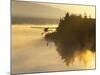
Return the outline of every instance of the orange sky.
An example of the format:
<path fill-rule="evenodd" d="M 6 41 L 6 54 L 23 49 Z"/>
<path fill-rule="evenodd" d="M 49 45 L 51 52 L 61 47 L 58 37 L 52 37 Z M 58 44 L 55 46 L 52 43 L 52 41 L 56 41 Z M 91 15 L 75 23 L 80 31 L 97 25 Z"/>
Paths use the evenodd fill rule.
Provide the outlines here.
<path fill-rule="evenodd" d="M 92 16 L 90 17 L 95 18 L 95 6 L 81 5 L 76 5 L 62 4 L 52 4 L 48 3 L 50 4 L 44 3 L 40 3 L 48 6 L 49 6 L 58 8 L 63 10 L 67 12 L 78 14 L 81 14 L 83 16 L 86 12 L 87 16 Z"/>
<path fill-rule="evenodd" d="M 22 1 L 24 2 L 20 2 L 16 1 L 18 2 L 12 2 L 12 7 L 13 13 L 11 14 L 17 15 L 26 16 L 30 17 L 29 16 L 33 17 L 32 16 L 34 17 L 34 14 L 37 18 L 39 16 L 40 17 L 44 17 L 42 16 L 46 17 L 46 16 L 50 18 L 59 18 L 57 17 L 62 16 L 60 15 L 65 16 L 63 15 L 61 15 L 65 13 L 65 12 L 69 12 L 70 14 L 74 13 L 72 14 L 76 14 L 80 15 L 80 13 L 83 17 L 86 13 L 87 17 L 92 16 L 90 17 L 95 18 L 95 6 L 83 5 L 78 5 L 66 4 L 68 3 L 64 4 L 59 4 L 55 3 L 57 4 L 52 3 L 48 3 L 38 2 L 34 2 L 30 1 L 32 2 L 28 2 Z M 39 5 L 35 6 L 38 8 L 33 8 L 35 7 L 34 4 L 34 3 L 44 5 L 39 7 Z M 50 7 L 54 7 L 52 9 L 54 9 L 56 10 L 55 11 L 47 11 L 45 10 L 51 9 Z M 58 10 L 59 9 L 60 9 L 58 13 L 54 12 L 57 11 Z M 51 14 L 51 12 L 54 14 L 50 15 L 48 14 Z M 48 6 L 49 6 L 49 7 L 45 7 Z M 64 12 L 63 13 L 62 13 L 60 12 Z M 58 8 L 56 9 L 55 9 L 55 8 Z M 62 11 L 60 11 L 61 9 Z"/>

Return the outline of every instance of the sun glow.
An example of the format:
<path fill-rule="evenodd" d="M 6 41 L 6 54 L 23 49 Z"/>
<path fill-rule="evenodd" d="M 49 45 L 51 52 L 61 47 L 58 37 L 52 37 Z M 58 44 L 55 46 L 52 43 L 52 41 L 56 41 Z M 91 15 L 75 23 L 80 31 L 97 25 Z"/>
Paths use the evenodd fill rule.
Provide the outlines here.
<path fill-rule="evenodd" d="M 53 4 L 47 3 L 49 4 L 45 3 L 40 3 L 42 4 L 56 8 L 57 8 L 70 13 L 71 14 L 76 14 L 80 15 L 80 13 L 83 17 L 86 13 L 87 17 L 91 16 L 91 18 L 95 18 L 96 17 L 95 14 L 95 6 L 84 5 L 80 5 L 68 4 Z"/>
<path fill-rule="evenodd" d="M 78 68 L 83 69 L 95 69 L 95 53 L 94 53 L 87 49 L 88 50 L 85 50 L 81 52 L 78 52 L 80 51 L 75 52 L 74 57 L 73 57 L 69 59 L 69 63 L 67 62 L 68 60 L 64 60 L 68 63 L 66 63 L 67 67 L 72 67 L 70 66 L 74 67 L 75 65 L 75 68 L 80 69 Z M 76 66 L 77 64 L 77 68 Z"/>
<path fill-rule="evenodd" d="M 80 58 L 81 64 L 83 64 L 85 68 L 95 68 L 95 53 L 94 53 L 89 50 L 87 50 L 85 51 L 80 54 Z"/>

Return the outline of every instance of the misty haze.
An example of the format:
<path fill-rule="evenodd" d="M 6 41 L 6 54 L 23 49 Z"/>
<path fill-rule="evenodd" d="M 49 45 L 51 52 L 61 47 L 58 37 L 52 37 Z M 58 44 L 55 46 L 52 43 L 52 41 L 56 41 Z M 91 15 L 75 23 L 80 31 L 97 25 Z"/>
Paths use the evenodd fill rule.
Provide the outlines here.
<path fill-rule="evenodd" d="M 76 70 L 95 69 L 95 51 L 96 53 L 95 42 L 96 26 L 95 19 L 95 6 L 72 5 L 62 4 L 38 3 L 40 2 L 27 2 L 21 1 L 21 2 L 14 0 L 12 0 L 12 8 L 11 12 L 13 13 L 11 15 L 12 31 L 12 74 L 29 73 L 45 72 L 60 71 Z"/>

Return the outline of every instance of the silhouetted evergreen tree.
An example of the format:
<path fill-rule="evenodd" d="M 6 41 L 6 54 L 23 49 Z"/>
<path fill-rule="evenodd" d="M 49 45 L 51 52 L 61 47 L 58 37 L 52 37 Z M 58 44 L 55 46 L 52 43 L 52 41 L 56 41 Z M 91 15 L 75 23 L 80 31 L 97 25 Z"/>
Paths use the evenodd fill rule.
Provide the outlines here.
<path fill-rule="evenodd" d="M 47 34 L 45 37 L 46 40 L 49 40 L 55 42 L 55 44 L 57 48 L 57 50 L 62 57 L 62 59 L 67 60 L 67 62 L 68 64 L 72 57 L 73 58 L 74 56 L 74 52 L 75 54 L 76 50 L 79 50 L 80 52 L 85 50 L 88 49 L 92 51 L 93 52 L 95 52 L 95 28 L 96 30 L 95 26 L 96 27 L 95 23 L 95 19 L 89 18 L 87 18 L 86 14 L 83 19 L 80 14 L 79 16 L 78 16 L 74 14 L 70 15 L 68 14 L 70 13 L 66 13 L 65 17 L 61 19 L 60 18 L 59 26 L 56 30 L 55 32 Z"/>

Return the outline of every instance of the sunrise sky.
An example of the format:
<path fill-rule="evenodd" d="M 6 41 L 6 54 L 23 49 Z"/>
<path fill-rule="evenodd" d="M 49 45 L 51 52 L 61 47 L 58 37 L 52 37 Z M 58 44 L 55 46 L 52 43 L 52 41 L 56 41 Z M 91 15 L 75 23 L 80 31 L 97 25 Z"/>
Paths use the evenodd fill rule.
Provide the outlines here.
<path fill-rule="evenodd" d="M 38 18 L 38 14 L 39 15 L 41 16 L 39 17 L 47 15 L 45 16 L 47 17 L 51 17 L 49 18 L 54 17 L 56 17 L 65 13 L 66 12 L 68 12 L 72 14 L 72 13 L 80 15 L 80 13 L 83 17 L 85 14 L 89 17 L 90 16 L 93 18 L 95 18 L 95 6 L 83 5 L 79 5 L 65 4 L 61 4 L 47 3 L 40 2 L 36 3 L 38 2 L 32 2 L 34 1 L 29 2 L 23 1 L 25 2 L 20 2 L 16 1 L 18 2 L 13 2 L 12 7 L 12 14 L 17 15 L 15 14 L 19 15 L 23 15 L 22 14 L 26 16 L 26 15 L 29 16 L 33 16 L 33 18 L 35 14 Z M 55 8 L 52 10 L 54 10 L 58 9 L 57 10 L 54 14 L 53 12 L 51 15 L 49 14 L 54 11 L 46 11 L 44 10 L 49 10 L 50 7 L 50 9 Z M 39 6 L 41 7 L 38 6 L 40 5 L 35 6 L 37 5 L 34 6 L 34 3 L 37 4 L 43 5 L 44 7 Z M 57 12 L 58 11 L 60 11 L 62 12 Z M 12 0 L 14 1 L 16 0 Z M 37 6 L 37 10 L 36 8 Z M 44 8 L 45 7 L 47 8 Z"/>
<path fill-rule="evenodd" d="M 86 12 L 87 16 L 92 16 L 90 17 L 95 18 L 95 6 L 81 5 L 77 5 L 63 4 L 48 4 L 44 3 L 44 5 L 48 5 L 49 6 L 58 8 L 63 10 L 67 12 L 78 14 L 84 15 Z"/>

